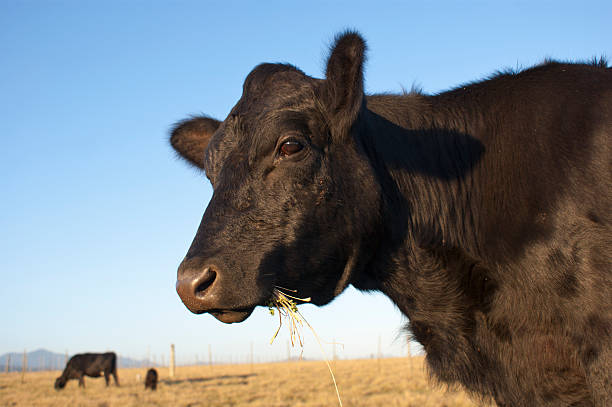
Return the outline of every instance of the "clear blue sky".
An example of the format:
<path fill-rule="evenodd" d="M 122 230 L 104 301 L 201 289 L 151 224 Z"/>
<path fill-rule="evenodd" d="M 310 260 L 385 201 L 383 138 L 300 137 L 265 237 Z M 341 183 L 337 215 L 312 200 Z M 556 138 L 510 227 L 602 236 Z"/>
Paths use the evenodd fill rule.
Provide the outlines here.
<path fill-rule="evenodd" d="M 170 343 L 175 343 L 179 360 L 206 359 L 209 344 L 217 358 L 245 358 L 252 342 L 257 357 L 285 358 L 287 335 L 284 329 L 274 345 L 267 345 L 278 323 L 262 308 L 243 324 L 225 325 L 211 317 L 189 314 L 174 291 L 176 269 L 191 242 L 212 191 L 204 177 L 176 159 L 166 140 L 170 125 L 190 114 L 202 112 L 222 119 L 240 96 L 244 76 L 259 62 L 291 62 L 315 77 L 322 74 L 328 46 L 335 33 L 348 27 L 361 31 L 369 45 L 365 84 L 368 92 L 397 91 L 419 84 L 425 92 L 436 92 L 486 76 L 501 68 L 530 66 L 546 57 L 574 60 L 612 54 L 612 1 L 407 2 L 369 1 L 310 2 L 270 1 L 166 1 L 0 1 L 0 274 L 0 353 L 43 347 L 62 353 L 113 349 L 126 356 L 167 355 Z M 367 356 L 377 353 L 379 336 L 384 354 L 405 355 L 404 319 L 385 296 L 361 294 L 351 289 L 327 307 L 303 306 L 303 312 L 322 338 L 346 344 L 339 357 Z M 319 347 L 308 333 L 304 356 L 320 357 Z"/>

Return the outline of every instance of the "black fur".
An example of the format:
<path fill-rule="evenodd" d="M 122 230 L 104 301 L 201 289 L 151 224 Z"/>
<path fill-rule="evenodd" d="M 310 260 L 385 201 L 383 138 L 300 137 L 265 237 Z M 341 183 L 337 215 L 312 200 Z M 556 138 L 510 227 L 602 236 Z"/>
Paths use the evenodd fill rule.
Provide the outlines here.
<path fill-rule="evenodd" d="M 365 43 L 357 33 L 339 35 L 329 58 L 325 80 L 310 78 L 293 66 L 265 64 L 256 67 L 246 80 L 243 95 L 225 120 L 197 135 L 206 146 L 202 155 L 178 152 L 206 172 L 215 190 L 192 245 L 178 271 L 177 291 L 188 308 L 195 313 L 209 312 L 224 322 L 239 322 L 248 317 L 255 306 L 267 304 L 275 287 L 287 287 L 321 305 L 333 300 L 349 283 L 362 290 L 382 290 L 409 319 L 412 335 L 425 347 L 429 369 L 439 381 L 450 384 L 459 383 L 474 394 L 493 399 L 501 406 L 611 406 L 612 402 L 612 71 L 601 59 L 590 65 L 550 62 L 518 72 L 507 72 L 439 94 L 363 95 L 363 67 Z M 173 145 L 181 145 L 182 131 L 172 133 Z M 284 154 L 286 142 L 297 152 Z"/>
<path fill-rule="evenodd" d="M 58 390 L 64 388 L 69 379 L 79 379 L 79 387 L 85 387 L 84 376 L 95 377 L 100 377 L 103 373 L 107 387 L 109 385 L 110 375 L 112 375 L 117 386 L 119 386 L 116 364 L 116 354 L 112 352 L 105 353 L 93 353 L 77 354 L 71 357 L 67 363 L 62 375 L 56 379 L 54 387 Z"/>
<path fill-rule="evenodd" d="M 158 374 L 155 368 L 149 368 L 147 372 L 145 380 L 145 390 L 148 389 L 152 389 L 150 390 L 155 391 L 157 387 L 158 379 Z"/>

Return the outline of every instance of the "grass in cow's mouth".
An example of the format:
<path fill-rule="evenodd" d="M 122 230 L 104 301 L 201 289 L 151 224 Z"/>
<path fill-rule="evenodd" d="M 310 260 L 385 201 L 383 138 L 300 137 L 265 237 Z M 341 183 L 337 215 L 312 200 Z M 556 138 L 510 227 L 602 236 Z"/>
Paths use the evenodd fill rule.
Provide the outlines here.
<path fill-rule="evenodd" d="M 289 326 L 291 343 L 293 347 L 299 342 L 300 346 L 303 347 L 303 337 L 301 331 L 305 320 L 299 312 L 297 308 L 296 300 L 303 302 L 310 302 L 310 297 L 306 298 L 298 298 L 280 291 L 280 289 L 288 290 L 280 287 L 274 289 L 273 294 L 268 306 L 271 315 L 275 315 L 275 307 L 279 317 L 279 325 L 270 342 L 272 344 L 279 332 L 282 326 L 284 317 L 289 319 Z M 289 290 L 290 291 L 296 292 L 294 290 Z"/>
<path fill-rule="evenodd" d="M 319 345 L 332 378 L 340 407 L 342 407 L 342 403 L 334 374 L 317 333 L 299 311 L 295 301 L 310 302 L 312 298 L 299 298 L 283 292 L 279 290 L 295 292 L 297 291 L 276 286 L 273 291 L 272 298 L 268 304 L 271 315 L 275 315 L 275 307 L 279 316 L 279 325 L 270 342 L 272 344 L 279 332 L 282 326 L 284 317 L 289 319 L 289 328 L 292 347 L 298 343 L 303 350 L 303 336 L 301 330 L 305 324 L 312 332 Z"/>

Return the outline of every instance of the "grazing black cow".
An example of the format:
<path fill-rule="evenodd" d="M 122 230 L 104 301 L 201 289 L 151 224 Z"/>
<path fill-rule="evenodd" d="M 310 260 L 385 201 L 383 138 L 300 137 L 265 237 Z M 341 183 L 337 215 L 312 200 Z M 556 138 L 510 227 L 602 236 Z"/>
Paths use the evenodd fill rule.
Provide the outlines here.
<path fill-rule="evenodd" d="M 56 379 L 54 389 L 63 389 L 69 379 L 79 379 L 79 386 L 85 387 L 84 376 L 95 377 L 99 377 L 103 374 L 108 387 L 111 373 L 114 378 L 115 384 L 119 387 L 116 364 L 116 354 L 112 352 L 105 353 L 92 353 L 76 354 L 69 359 L 65 368 L 61 376 Z"/>
<path fill-rule="evenodd" d="M 158 378 L 158 374 L 155 368 L 149 368 L 147 372 L 145 380 L 145 391 L 148 387 L 149 388 L 153 391 L 155 391 L 157 386 Z"/>
<path fill-rule="evenodd" d="M 204 171 L 215 190 L 192 244 L 178 270 L 177 290 L 184 304 L 194 313 L 210 313 L 224 323 L 241 322 L 259 305 L 266 305 L 280 286 L 297 290 L 297 297 L 310 297 L 317 306 L 328 303 L 350 284 L 362 290 L 379 290 L 388 295 L 408 318 L 411 335 L 423 345 L 430 370 L 442 383 L 460 383 L 471 393 L 495 400 L 499 406 L 612 406 L 612 71 L 602 60 L 589 64 L 548 62 L 520 72 L 499 73 L 485 81 L 468 84 L 440 94 L 364 95 L 362 75 L 365 43 L 357 33 L 339 35 L 328 58 L 325 80 L 309 77 L 291 65 L 260 64 L 246 77 L 241 98 L 223 122 L 206 117 L 193 117 L 178 124 L 172 131 L 171 144 L 182 157 Z"/>

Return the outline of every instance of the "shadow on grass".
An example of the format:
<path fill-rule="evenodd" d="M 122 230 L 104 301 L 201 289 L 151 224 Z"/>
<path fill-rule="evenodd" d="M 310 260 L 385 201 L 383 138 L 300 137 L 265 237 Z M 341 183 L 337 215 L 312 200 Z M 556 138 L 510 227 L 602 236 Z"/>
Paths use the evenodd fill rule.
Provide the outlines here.
<path fill-rule="evenodd" d="M 191 384 L 198 383 L 205 383 L 214 381 L 233 380 L 238 379 L 242 381 L 238 382 L 232 381 L 228 383 L 217 383 L 214 385 L 225 385 L 223 384 L 231 385 L 242 384 L 246 385 L 248 383 L 247 379 L 257 375 L 253 373 L 252 374 L 234 375 L 227 375 L 206 377 L 190 378 L 174 380 L 170 379 L 163 379 L 159 382 L 170 386 L 175 385 L 179 385 L 185 383 Z"/>

